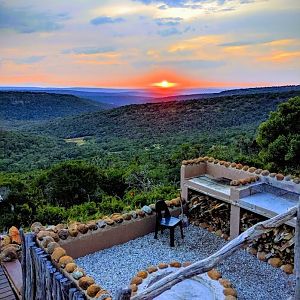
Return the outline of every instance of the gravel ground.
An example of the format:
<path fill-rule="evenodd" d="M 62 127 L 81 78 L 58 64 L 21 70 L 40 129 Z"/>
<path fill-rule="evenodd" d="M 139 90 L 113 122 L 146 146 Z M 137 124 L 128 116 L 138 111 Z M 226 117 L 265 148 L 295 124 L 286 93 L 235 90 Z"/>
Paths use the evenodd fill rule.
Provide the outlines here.
<path fill-rule="evenodd" d="M 170 248 L 169 243 L 169 236 L 167 230 L 160 236 L 158 240 L 154 240 L 154 234 L 150 234 L 145 236 L 114 247 L 97 252 L 77 259 L 76 263 L 87 271 L 87 273 L 95 279 L 98 284 L 110 291 L 114 296 L 119 286 L 127 286 L 132 278 L 137 272 L 151 265 L 156 265 L 161 262 L 169 263 L 174 260 L 181 262 L 189 261 L 194 262 L 204 258 L 212 254 L 226 244 L 223 239 L 201 228 L 190 225 L 185 231 L 185 240 L 181 240 L 178 229 L 175 237 L 177 242 L 174 248 Z M 295 275 L 287 275 L 279 269 L 273 268 L 268 264 L 260 261 L 248 253 L 244 250 L 240 250 L 217 266 L 223 277 L 228 279 L 232 282 L 238 293 L 238 299 L 242 300 L 279 300 L 286 299 L 293 294 L 295 286 Z"/>

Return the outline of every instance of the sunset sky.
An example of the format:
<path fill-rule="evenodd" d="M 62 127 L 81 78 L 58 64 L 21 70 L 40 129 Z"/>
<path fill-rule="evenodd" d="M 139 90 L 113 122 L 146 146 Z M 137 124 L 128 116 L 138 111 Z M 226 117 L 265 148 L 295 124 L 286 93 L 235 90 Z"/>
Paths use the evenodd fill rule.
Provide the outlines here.
<path fill-rule="evenodd" d="M 30 0 L 24 1 L 12 0 L 0 1 L 0 86 L 50 86 L 65 87 L 76 86 L 99 87 L 131 87 L 145 88 L 165 79 L 179 87 L 237 87 L 294 84 L 300 84 L 300 0 L 294 0 L 149 0 L 58 0 L 44 1 Z"/>

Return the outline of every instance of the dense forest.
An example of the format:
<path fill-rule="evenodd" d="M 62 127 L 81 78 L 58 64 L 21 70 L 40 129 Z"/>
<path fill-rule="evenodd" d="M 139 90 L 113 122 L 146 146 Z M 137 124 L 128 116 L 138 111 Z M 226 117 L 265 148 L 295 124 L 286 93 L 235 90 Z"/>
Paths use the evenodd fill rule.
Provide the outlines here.
<path fill-rule="evenodd" d="M 0 194 L 2 198 L 0 204 L 1 212 L 0 229 L 13 224 L 27 226 L 36 220 L 49 224 L 74 220 L 94 219 L 116 211 L 126 211 L 160 199 L 168 199 L 178 194 L 180 165 L 182 160 L 203 155 L 209 155 L 221 159 L 245 163 L 272 170 L 299 175 L 300 129 L 300 90 L 293 90 L 219 96 L 210 98 L 125 106 L 104 111 L 98 108 L 93 112 L 89 112 L 89 101 L 86 110 L 80 108 L 80 100 L 78 111 L 70 106 L 61 110 L 68 116 L 59 115 L 59 119 L 41 104 L 35 105 L 35 112 L 30 116 L 19 108 L 13 109 L 11 102 L 1 102 L 2 108 L 10 113 L 10 117 L 0 117 L 5 120 L 14 120 L 14 124 L 6 123 L 0 134 L 0 146 L 1 150 L 0 165 Z M 72 101 L 79 99 L 73 96 L 59 95 L 60 101 L 70 96 Z M 41 93 L 52 103 L 48 94 Z M 53 101 L 58 106 L 67 104 Z M 42 122 L 31 122 L 34 120 L 42 120 Z"/>

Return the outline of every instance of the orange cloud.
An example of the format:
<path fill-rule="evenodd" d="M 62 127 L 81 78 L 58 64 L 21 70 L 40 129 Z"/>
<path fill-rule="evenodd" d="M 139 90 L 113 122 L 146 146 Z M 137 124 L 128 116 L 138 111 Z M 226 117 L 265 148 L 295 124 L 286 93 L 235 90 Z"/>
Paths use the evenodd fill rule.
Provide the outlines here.
<path fill-rule="evenodd" d="M 75 62 L 79 64 L 84 64 L 101 65 L 122 65 L 127 64 L 119 60 L 93 60 L 89 59 L 91 60 L 76 60 Z"/>
<path fill-rule="evenodd" d="M 257 59 L 260 61 L 267 61 L 275 63 L 283 63 L 296 59 L 300 60 L 300 51 L 289 52 L 285 52 L 281 51 L 283 52 L 276 52 L 266 56 L 260 57 Z"/>
<path fill-rule="evenodd" d="M 299 44 L 299 40 L 295 39 L 280 39 L 278 40 L 274 40 L 270 42 L 263 43 L 263 44 L 271 46 L 288 46 L 292 45 Z"/>
<path fill-rule="evenodd" d="M 168 50 L 171 53 L 178 52 L 188 50 L 193 50 L 202 49 L 210 45 L 216 45 L 224 41 L 225 37 L 221 35 L 207 35 L 205 36 L 201 36 L 190 39 L 185 40 L 178 43 L 176 43 L 170 46 Z"/>

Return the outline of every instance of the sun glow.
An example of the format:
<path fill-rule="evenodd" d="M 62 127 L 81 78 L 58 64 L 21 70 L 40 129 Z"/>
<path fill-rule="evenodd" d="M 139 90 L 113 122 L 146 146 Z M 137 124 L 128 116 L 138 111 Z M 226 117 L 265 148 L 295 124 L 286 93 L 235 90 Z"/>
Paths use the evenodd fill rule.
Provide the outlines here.
<path fill-rule="evenodd" d="M 173 82 L 170 82 L 166 80 L 162 80 L 162 81 L 157 83 L 153 83 L 152 86 L 156 87 L 165 88 L 170 88 L 176 86 L 177 84 Z"/>

